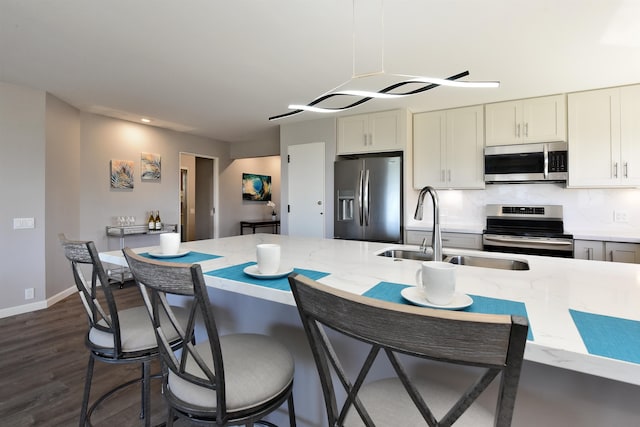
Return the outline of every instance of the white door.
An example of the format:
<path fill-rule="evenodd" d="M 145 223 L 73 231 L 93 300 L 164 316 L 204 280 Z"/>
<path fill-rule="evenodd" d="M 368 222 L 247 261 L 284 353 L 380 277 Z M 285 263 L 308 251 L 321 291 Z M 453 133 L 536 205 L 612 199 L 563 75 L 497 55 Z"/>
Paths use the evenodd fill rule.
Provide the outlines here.
<path fill-rule="evenodd" d="M 293 236 L 299 236 L 323 238 L 325 226 L 325 146 L 323 142 L 295 145 L 288 146 L 288 199 L 289 203 L 288 224 L 288 235 Z"/>

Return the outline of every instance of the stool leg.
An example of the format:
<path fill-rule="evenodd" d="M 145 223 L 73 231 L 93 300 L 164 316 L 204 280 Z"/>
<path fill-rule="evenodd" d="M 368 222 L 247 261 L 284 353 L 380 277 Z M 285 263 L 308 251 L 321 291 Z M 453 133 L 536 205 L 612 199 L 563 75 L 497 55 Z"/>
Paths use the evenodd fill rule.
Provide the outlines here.
<path fill-rule="evenodd" d="M 81 410 L 79 427 L 85 427 L 87 422 L 87 415 L 89 399 L 94 365 L 94 357 L 90 354 L 86 372 L 85 385 L 83 395 L 82 407 Z"/>
<path fill-rule="evenodd" d="M 151 416 L 150 411 L 150 393 L 151 389 L 150 378 L 150 361 L 142 362 L 142 393 L 141 400 L 142 404 L 140 418 L 145 420 L 145 427 L 150 427 L 150 420 Z"/>
<path fill-rule="evenodd" d="M 288 404 L 287 402 L 288 407 L 290 423 L 290 427 L 296 427 L 296 422 L 294 404 L 293 391 L 291 391 L 291 393 L 288 398 Z"/>
<path fill-rule="evenodd" d="M 173 408 L 170 406 L 169 406 L 167 419 L 166 426 L 167 427 L 173 427 L 174 423 L 174 417 Z"/>

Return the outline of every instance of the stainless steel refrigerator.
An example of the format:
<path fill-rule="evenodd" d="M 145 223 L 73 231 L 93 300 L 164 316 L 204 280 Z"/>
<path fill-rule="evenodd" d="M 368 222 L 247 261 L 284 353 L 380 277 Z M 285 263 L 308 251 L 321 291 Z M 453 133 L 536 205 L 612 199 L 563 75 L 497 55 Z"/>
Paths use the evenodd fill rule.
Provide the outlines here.
<path fill-rule="evenodd" d="M 383 242 L 402 243 L 402 156 L 394 154 L 387 156 L 374 156 L 340 160 L 335 162 L 334 172 L 335 198 L 334 237 L 340 239 L 362 240 Z"/>

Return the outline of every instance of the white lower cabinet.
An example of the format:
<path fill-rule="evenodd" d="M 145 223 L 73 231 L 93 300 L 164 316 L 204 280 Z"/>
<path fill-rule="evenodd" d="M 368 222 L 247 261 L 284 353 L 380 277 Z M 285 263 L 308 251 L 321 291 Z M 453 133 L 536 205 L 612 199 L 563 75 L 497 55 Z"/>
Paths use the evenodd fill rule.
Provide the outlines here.
<path fill-rule="evenodd" d="M 454 248 L 463 249 L 482 250 L 482 234 L 468 233 L 444 232 L 442 234 L 442 242 L 444 248 Z M 407 230 L 406 235 L 406 244 L 412 245 L 413 244 L 420 245 L 425 237 L 430 247 L 432 238 L 432 231 Z"/>
<path fill-rule="evenodd" d="M 604 242 L 600 241 L 582 240 L 574 240 L 574 258 L 578 259 L 595 260 L 604 261 Z"/>
<path fill-rule="evenodd" d="M 614 262 L 633 263 L 640 264 L 640 245 L 631 243 L 611 242 L 605 242 L 605 260 Z"/>
<path fill-rule="evenodd" d="M 574 258 L 579 259 L 583 259 L 604 261 L 640 264 L 640 244 L 619 242 L 583 240 L 574 240 Z"/>

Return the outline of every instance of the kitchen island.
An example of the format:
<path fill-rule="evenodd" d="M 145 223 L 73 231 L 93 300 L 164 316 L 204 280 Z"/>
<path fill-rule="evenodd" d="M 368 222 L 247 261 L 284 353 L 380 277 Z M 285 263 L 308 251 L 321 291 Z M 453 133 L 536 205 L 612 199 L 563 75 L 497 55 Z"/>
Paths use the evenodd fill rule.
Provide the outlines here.
<path fill-rule="evenodd" d="M 635 321 L 640 321 L 640 266 L 636 265 L 519 255 L 493 254 L 444 248 L 446 253 L 512 258 L 527 261 L 530 269 L 525 272 L 463 266 L 457 267 L 457 290 L 472 295 L 524 303 L 532 334 L 525 351 L 525 360 L 513 424 L 517 426 L 615 425 L 620 426 L 640 425 L 640 364 L 629 360 L 624 351 L 622 356 L 606 357 L 595 354 L 582 338 L 590 334 L 585 330 L 579 330 L 574 315 L 584 313 L 604 322 L 617 319 L 633 322 L 628 333 L 634 333 Z M 316 274 L 320 282 L 359 294 L 365 294 L 381 283 L 393 286 L 413 285 L 419 262 L 382 257 L 376 255 L 388 248 L 402 248 L 398 245 L 338 240 L 300 238 L 277 235 L 258 234 L 185 243 L 182 247 L 198 254 L 219 256 L 200 259 L 221 332 L 263 332 L 277 337 L 291 349 L 296 359 L 296 410 L 300 426 L 318 426 L 326 424 L 319 384 L 308 345 L 298 318 L 292 294 L 284 287 L 267 285 L 238 273 L 237 268 L 255 260 L 255 245 L 259 243 L 279 243 L 282 248 L 282 265 Z M 124 260 L 119 251 L 101 253 L 103 261 L 121 265 Z M 627 340 L 633 358 L 633 348 L 638 349 L 638 335 Z M 135 252 L 144 252 L 154 248 L 138 248 Z"/>

